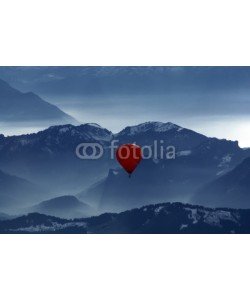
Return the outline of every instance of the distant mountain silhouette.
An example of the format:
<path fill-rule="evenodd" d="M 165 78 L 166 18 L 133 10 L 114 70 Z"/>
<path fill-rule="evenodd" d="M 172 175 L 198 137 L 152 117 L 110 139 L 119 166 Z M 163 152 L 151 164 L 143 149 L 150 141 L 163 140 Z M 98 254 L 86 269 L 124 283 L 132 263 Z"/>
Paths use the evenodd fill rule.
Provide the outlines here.
<path fill-rule="evenodd" d="M 15 84 L 19 88 L 28 88 L 38 93 L 46 93 L 50 95 L 98 95 L 110 94 L 113 95 L 133 94 L 131 95 L 140 94 L 144 95 L 150 93 L 159 94 L 169 92 L 178 91 L 187 93 L 187 91 L 205 91 L 212 88 L 215 92 L 218 89 L 226 89 L 244 87 L 248 87 L 249 83 L 249 69 L 245 67 L 236 67 L 232 68 L 224 67 L 158 67 L 147 66 L 141 67 L 132 66 L 126 67 L 117 67 L 113 66 L 105 67 L 63 67 L 0 67 L 0 77 Z"/>
<path fill-rule="evenodd" d="M 123 212 L 118 214 L 106 213 L 96 217 L 68 220 L 54 217 L 36 213 L 33 213 L 10 220 L 0 221 L 0 233 L 77 233 L 82 234 L 86 233 L 99 234 L 180 234 L 202 234 L 229 233 L 250 233 L 250 210 L 241 210 L 222 208 L 213 209 L 204 207 L 178 203 L 163 203 L 161 204 L 151 205 Z"/>
<path fill-rule="evenodd" d="M 14 210 L 15 211 L 28 204 L 34 203 L 40 199 L 41 200 L 46 194 L 46 192 L 38 186 L 24 179 L 14 176 L 5 173 L 0 170 L 0 211 L 6 212 Z"/>
<path fill-rule="evenodd" d="M 1 213 L 0 211 L 0 221 L 3 220 L 9 220 L 15 218 L 16 218 L 16 217 L 8 215 L 9 214 Z"/>
<path fill-rule="evenodd" d="M 192 199 L 192 202 L 195 203 L 212 207 L 217 207 L 219 206 L 237 208 L 250 208 L 250 157 L 249 157 L 231 171 L 210 183 L 198 191 Z"/>
<path fill-rule="evenodd" d="M 94 212 L 93 211 L 88 205 L 84 203 L 79 201 L 76 197 L 72 196 L 63 196 L 55 198 L 54 198 L 40 203 L 27 209 L 27 211 L 50 215 L 63 218 L 68 218 L 85 217 L 90 215 Z"/>
<path fill-rule="evenodd" d="M 113 136 L 112 132 L 96 124 L 89 123 L 78 126 L 69 125 L 52 126 L 45 130 L 32 134 L 6 137 L 0 136 L 0 168 L 8 170 L 8 172 L 45 186 L 50 191 L 55 191 L 54 195 L 75 194 L 108 173 L 109 157 L 105 156 L 101 159 L 97 160 L 80 160 L 76 155 L 76 148 L 80 143 L 98 142 L 105 146 L 109 146 Z"/>
<path fill-rule="evenodd" d="M 0 233 L 86 233 L 86 229 L 84 228 L 85 222 L 72 222 L 68 220 L 42 214 L 36 213 L 30 213 L 30 214 L 19 217 L 12 220 L 8 220 L 0 221 Z"/>
<path fill-rule="evenodd" d="M 57 107 L 47 102 L 42 99 L 37 95 L 31 92 L 23 93 L 13 88 L 6 82 L 0 79 L 0 118 L 1 122 L 16 122 L 23 121 L 21 122 L 36 121 L 47 121 L 49 120 L 59 124 L 70 123 L 76 123 L 77 121 L 62 111 Z"/>

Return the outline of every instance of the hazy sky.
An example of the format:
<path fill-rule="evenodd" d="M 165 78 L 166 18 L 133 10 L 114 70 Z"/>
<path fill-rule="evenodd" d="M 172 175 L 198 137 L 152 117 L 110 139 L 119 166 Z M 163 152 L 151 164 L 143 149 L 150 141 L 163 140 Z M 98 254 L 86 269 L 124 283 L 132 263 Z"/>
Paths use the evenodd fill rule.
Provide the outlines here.
<path fill-rule="evenodd" d="M 0 77 L 22 91 L 33 91 L 46 100 L 56 105 L 83 123 L 88 122 L 95 122 L 113 131 L 117 132 L 126 126 L 148 121 L 172 122 L 210 136 L 234 140 L 238 140 L 242 147 L 250 147 L 250 68 L 220 67 L 159 67 L 148 67 L 144 68 L 136 67 L 94 67 L 63 68 L 57 67 L 10 67 L 0 67 Z M 2 132 L 16 132 L 38 130 L 39 124 L 34 125 L 29 128 L 23 129 L 19 126 L 15 128 L 2 127 Z"/>
<path fill-rule="evenodd" d="M 152 99 L 144 102 L 152 102 L 152 105 L 142 105 L 142 104 L 127 106 L 126 103 L 130 101 L 131 97 L 124 102 L 124 105 L 117 105 L 114 103 L 109 106 L 99 107 L 99 104 L 94 104 L 88 107 L 79 104 L 72 107 L 71 104 L 62 104 L 62 108 L 81 122 L 96 122 L 114 132 L 117 132 L 129 125 L 133 125 L 148 121 L 172 122 L 199 132 L 211 137 L 225 138 L 233 140 L 238 140 L 241 147 L 250 147 L 250 119 L 249 114 L 244 113 L 240 114 L 231 112 L 226 114 L 213 112 L 209 112 L 208 108 L 204 104 L 204 109 L 208 109 L 206 113 L 197 112 L 198 108 L 188 109 L 184 107 L 180 107 L 175 109 L 171 108 L 168 109 L 167 105 L 158 105 L 156 96 L 149 99 Z"/>

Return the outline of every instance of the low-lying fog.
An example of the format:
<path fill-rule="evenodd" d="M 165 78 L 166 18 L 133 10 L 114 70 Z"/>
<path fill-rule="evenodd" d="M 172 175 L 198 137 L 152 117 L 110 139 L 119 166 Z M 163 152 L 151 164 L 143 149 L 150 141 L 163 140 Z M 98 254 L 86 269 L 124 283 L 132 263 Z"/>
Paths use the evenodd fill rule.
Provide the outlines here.
<path fill-rule="evenodd" d="M 111 96 L 69 97 L 42 95 L 44 99 L 56 105 L 64 111 L 72 116 L 82 123 L 93 122 L 97 123 L 115 133 L 127 126 L 137 124 L 148 121 L 153 121 L 172 122 L 184 127 L 191 129 L 211 137 L 224 138 L 232 140 L 238 140 L 241 147 L 250 147 L 250 122 L 248 113 L 250 108 L 248 103 L 245 94 L 232 95 L 226 97 L 226 95 L 216 96 L 217 101 L 213 95 L 203 97 L 199 95 L 185 96 L 187 95 L 171 96 L 154 95 L 148 96 Z M 54 124 L 47 121 L 45 122 L 26 122 L 6 123 L 0 122 L 0 133 L 7 135 L 17 135 L 35 132 L 42 130 Z M 225 97 L 229 100 L 226 106 Z M 186 101 L 182 101 L 185 97 Z"/>

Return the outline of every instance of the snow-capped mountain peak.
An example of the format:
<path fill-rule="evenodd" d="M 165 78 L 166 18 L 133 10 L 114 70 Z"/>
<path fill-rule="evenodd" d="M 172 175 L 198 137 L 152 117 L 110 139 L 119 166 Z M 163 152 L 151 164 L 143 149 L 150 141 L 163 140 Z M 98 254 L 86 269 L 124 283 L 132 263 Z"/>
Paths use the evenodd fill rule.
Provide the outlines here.
<path fill-rule="evenodd" d="M 152 131 L 155 132 L 166 132 L 172 130 L 181 131 L 183 128 L 177 125 L 170 122 L 165 123 L 161 122 L 146 122 L 133 126 L 129 126 L 124 129 L 120 132 L 119 131 L 119 135 L 127 134 L 130 135 L 135 135 L 139 133 L 143 133 Z"/>
<path fill-rule="evenodd" d="M 70 136 L 74 136 L 79 138 L 92 140 L 94 139 L 96 140 L 107 141 L 111 140 L 112 136 L 112 133 L 108 130 L 95 123 L 87 123 L 77 126 L 75 126 L 70 124 L 54 126 L 49 127 L 47 130 L 40 132 L 41 134 L 45 132 L 47 133 L 48 137 L 52 136 L 55 137 Z"/>
<path fill-rule="evenodd" d="M 105 141 L 107 142 L 112 140 L 113 136 L 112 132 L 102 127 L 98 124 L 94 123 L 87 123 L 82 125 L 81 124 L 78 128 L 80 129 L 80 131 L 85 133 L 85 135 L 91 139 L 93 139 L 101 141 Z"/>

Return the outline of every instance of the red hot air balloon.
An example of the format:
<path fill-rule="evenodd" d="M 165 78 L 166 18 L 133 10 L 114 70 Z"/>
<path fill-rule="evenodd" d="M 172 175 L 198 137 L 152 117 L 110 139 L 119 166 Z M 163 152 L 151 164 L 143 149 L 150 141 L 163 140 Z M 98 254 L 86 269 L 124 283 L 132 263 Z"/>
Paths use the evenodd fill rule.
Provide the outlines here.
<path fill-rule="evenodd" d="M 116 152 L 116 157 L 121 166 L 129 173 L 129 178 L 133 172 L 136 168 L 140 162 L 142 158 L 142 153 L 141 149 L 138 145 L 132 144 L 124 144 L 119 147 Z"/>

